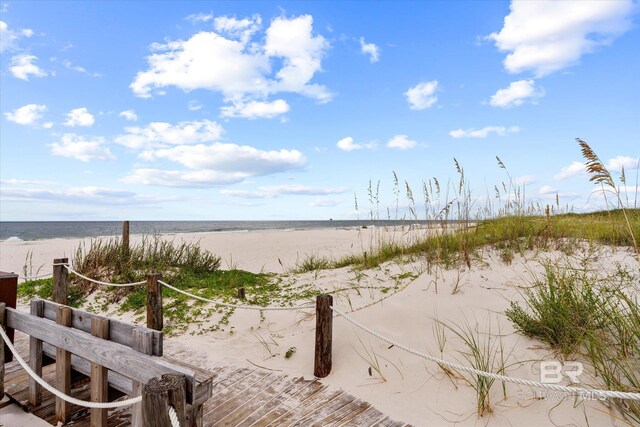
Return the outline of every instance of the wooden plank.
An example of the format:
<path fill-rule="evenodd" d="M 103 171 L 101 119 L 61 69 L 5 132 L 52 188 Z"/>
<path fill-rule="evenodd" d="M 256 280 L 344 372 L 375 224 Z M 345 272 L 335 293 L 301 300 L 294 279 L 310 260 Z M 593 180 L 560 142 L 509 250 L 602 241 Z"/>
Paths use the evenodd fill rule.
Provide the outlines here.
<path fill-rule="evenodd" d="M 57 349 L 56 356 L 56 388 L 60 391 L 68 395 L 71 393 L 71 353 L 63 349 Z M 70 403 L 56 396 L 55 410 L 56 420 L 64 424 L 69 421 L 71 413 L 71 407 Z M 71 326 L 71 307 L 59 306 L 57 312 L 57 317 L 56 322 L 61 325 L 67 327 Z"/>
<path fill-rule="evenodd" d="M 30 367 L 36 375 L 41 376 L 42 372 L 42 340 L 37 337 L 30 336 L 29 353 L 29 365 Z M 42 386 L 33 379 L 34 378 L 29 377 L 29 403 L 35 406 L 41 402 L 42 394 Z M 44 310 L 44 304 L 42 300 L 32 300 L 30 304 L 30 310 L 31 316 L 25 315 L 23 316 L 35 319 L 43 316 Z M 23 330 L 16 325 L 12 325 L 11 318 L 12 318 L 11 313 L 16 313 L 18 312 L 9 308 L 6 312 L 6 319 L 7 325 L 19 330 Z"/>
<path fill-rule="evenodd" d="M 279 391 L 270 399 L 266 400 L 264 404 L 253 412 L 243 420 L 237 423 L 236 425 L 251 426 L 257 423 L 272 411 L 284 402 L 299 393 L 303 393 L 305 389 L 310 388 L 312 384 L 318 385 L 319 383 L 311 381 L 306 381 L 302 378 L 297 378 L 290 382 L 284 390 Z M 210 420 L 205 414 L 205 420 L 208 424 Z M 207 410 L 207 406 L 205 403 L 205 410 Z"/>
<path fill-rule="evenodd" d="M 185 382 L 182 376 L 168 374 L 170 375 L 163 375 L 161 379 L 154 378 L 147 383 L 143 389 L 143 398 L 142 402 L 143 410 L 143 415 L 145 426 L 152 427 L 172 427 L 168 410 L 169 406 L 173 406 L 177 415 L 179 425 L 186 425 L 185 402 Z"/>
<path fill-rule="evenodd" d="M 110 340 L 129 347 L 133 346 L 132 330 L 139 329 L 151 331 L 153 338 L 153 350 L 152 354 L 156 356 L 163 356 L 163 334 L 158 331 L 109 318 L 110 322 L 109 330 Z M 107 319 L 107 317 L 77 309 L 72 309 L 72 328 L 80 330 L 89 333 L 91 332 L 91 323 L 93 318 Z M 62 305 L 51 301 L 44 300 L 44 318 L 55 321 L 57 309 Z"/>
<path fill-rule="evenodd" d="M 108 402 L 108 370 L 98 363 L 92 362 L 91 365 L 91 402 Z M 104 319 L 92 318 L 92 335 L 105 340 L 109 340 L 109 319 Z M 107 427 L 108 414 L 107 409 L 91 408 L 91 427 Z"/>
<path fill-rule="evenodd" d="M 68 264 L 68 258 L 62 258 L 58 259 L 54 259 L 53 264 L 53 301 L 64 305 L 68 305 L 68 271 L 64 264 Z"/>
<path fill-rule="evenodd" d="M 287 399 L 279 402 L 278 406 L 274 407 L 264 415 L 251 425 L 260 426 L 267 426 L 282 416 L 288 413 L 302 402 L 307 399 L 318 393 L 320 393 L 327 387 L 319 382 L 311 382 L 309 385 Z"/>
<path fill-rule="evenodd" d="M 133 339 L 132 349 L 144 354 L 152 354 L 153 350 L 153 331 L 146 328 L 137 328 L 132 331 L 132 341 Z M 136 404 L 131 407 L 131 422 L 134 427 L 142 427 L 143 423 L 142 410 L 142 404 Z M 138 381 L 132 381 L 132 396 L 137 396 L 142 394 L 144 384 Z"/>
<path fill-rule="evenodd" d="M 323 408 L 322 413 L 318 413 L 311 426 L 320 427 L 336 426 L 346 419 L 351 419 L 370 408 L 369 404 L 359 399 L 354 399 L 339 408 L 333 408 L 327 407 Z M 326 411 L 331 411 L 323 418 L 321 418 Z"/>
<path fill-rule="evenodd" d="M 270 425 L 275 426 L 290 426 L 296 420 L 305 418 L 314 412 L 319 410 L 329 403 L 341 397 L 344 392 L 343 390 L 328 391 L 327 389 L 306 398 L 297 405 L 293 407 L 287 412 L 282 415 L 271 422 Z"/>
<path fill-rule="evenodd" d="M 209 402 L 209 406 L 210 410 L 214 410 L 219 406 L 229 399 L 245 390 L 248 387 L 260 381 L 265 377 L 269 375 L 268 373 L 256 371 L 251 371 L 247 376 L 224 389 L 219 391 L 216 387 L 216 393 Z"/>
<path fill-rule="evenodd" d="M 273 375 L 268 375 L 251 384 L 248 384 L 245 389 L 231 396 L 225 401 L 212 408 L 212 411 L 216 418 L 221 420 L 234 411 L 240 406 L 249 401 L 267 387 L 280 379 L 280 377 Z"/>
<path fill-rule="evenodd" d="M 244 401 L 225 417 L 221 417 L 217 411 L 213 413 L 213 417 L 208 420 L 210 425 L 214 426 L 217 425 L 240 425 L 242 421 L 263 406 L 275 396 L 285 391 L 288 387 L 292 387 L 292 380 L 284 376 L 279 376 L 276 381 L 270 384 L 261 391 Z"/>
<path fill-rule="evenodd" d="M 335 427 L 352 426 L 370 426 L 385 418 L 385 415 L 380 412 L 376 409 L 371 406 L 363 412 L 353 417 L 344 419 L 339 422 Z"/>
<path fill-rule="evenodd" d="M 147 276 L 147 309 L 146 313 L 147 325 L 148 328 L 160 331 L 163 329 L 163 317 L 162 294 L 162 287 L 159 282 L 162 276 L 158 273 L 152 273 Z"/>
<path fill-rule="evenodd" d="M 195 374 L 192 370 L 165 361 L 159 358 L 142 354 L 120 344 L 100 339 L 80 331 L 58 325 L 48 320 L 29 315 L 12 309 L 7 309 L 7 325 L 26 333 L 34 339 L 45 341 L 112 370 L 116 371 L 129 378 L 140 381 L 146 384 L 150 379 L 168 373 L 173 373 L 185 375 L 187 382 L 187 403 L 193 403 L 192 398 L 197 394 Z"/>
<path fill-rule="evenodd" d="M 5 371 L 5 348 L 4 339 L 0 339 L 0 401 L 4 398 L 5 391 L 4 387 Z M 5 325 L 5 309 L 6 305 L 4 302 L 0 302 L 0 326 L 4 331 Z"/>

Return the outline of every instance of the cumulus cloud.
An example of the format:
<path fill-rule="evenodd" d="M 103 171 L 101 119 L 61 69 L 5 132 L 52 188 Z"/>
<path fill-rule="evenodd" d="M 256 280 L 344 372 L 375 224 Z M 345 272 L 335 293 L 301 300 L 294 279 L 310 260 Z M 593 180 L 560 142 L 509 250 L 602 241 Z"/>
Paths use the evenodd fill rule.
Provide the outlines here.
<path fill-rule="evenodd" d="M 175 197 L 161 197 L 140 195 L 131 191 L 91 186 L 86 186 L 82 187 L 72 187 L 60 189 L 41 189 L 29 188 L 3 189 L 2 198 L 14 201 L 37 202 L 48 201 L 87 205 L 88 204 L 113 206 L 118 205 L 126 206 L 152 204 L 175 200 Z"/>
<path fill-rule="evenodd" d="M 251 101 L 245 103 L 243 102 L 236 102 L 231 105 L 221 107 L 221 116 L 229 118 L 246 118 L 250 119 L 263 118 L 273 118 L 288 112 L 290 108 L 287 102 L 281 99 L 276 100 L 271 102 Z"/>
<path fill-rule="evenodd" d="M 152 122 L 143 127 L 136 126 L 132 127 L 125 127 L 125 135 L 120 135 L 115 138 L 115 142 L 126 147 L 134 149 L 143 149 L 162 148 L 167 146 L 180 145 L 185 145 L 215 141 L 220 139 L 223 129 L 217 122 L 208 120 L 200 121 L 186 121 L 173 124 L 162 122 Z"/>
<path fill-rule="evenodd" d="M 629 171 L 634 170 L 638 168 L 640 163 L 640 159 L 621 155 L 609 160 L 606 164 L 606 167 L 611 171 L 620 172 L 624 166 L 625 171 Z"/>
<path fill-rule="evenodd" d="M 437 80 L 426 82 L 422 82 L 415 86 L 407 90 L 404 94 L 406 97 L 411 110 L 421 110 L 432 107 L 437 101 L 436 93 L 438 89 L 439 84 Z"/>
<path fill-rule="evenodd" d="M 536 1 L 511 1 L 510 14 L 505 17 L 502 29 L 489 35 L 487 39 L 492 40 L 500 51 L 508 53 L 504 61 L 504 68 L 512 74 L 531 70 L 539 78 L 577 63 L 583 54 L 593 52 L 597 47 L 610 44 L 615 38 L 629 29 L 634 6 L 632 0 L 614 1 L 595 1 L 579 2 L 569 1 L 540 0 Z"/>
<path fill-rule="evenodd" d="M 533 103 L 535 103 L 536 99 L 544 96 L 544 90 L 541 88 L 536 88 L 534 80 L 519 80 L 521 81 L 512 82 L 507 88 L 499 89 L 495 94 L 491 96 L 490 105 L 494 107 L 509 108 L 522 105 L 528 99 Z"/>
<path fill-rule="evenodd" d="M 34 33 L 32 29 L 21 29 L 20 31 L 16 31 L 9 28 L 8 24 L 5 22 L 0 20 L 0 52 L 18 50 L 17 41 L 22 37 L 31 37 Z"/>
<path fill-rule="evenodd" d="M 407 135 L 396 135 L 387 142 L 387 147 L 397 149 L 404 150 L 414 148 L 417 144 L 417 142 L 409 139 Z"/>
<path fill-rule="evenodd" d="M 504 126 L 487 126 L 478 130 L 473 128 L 465 130 L 461 129 L 454 130 L 449 132 L 449 135 L 454 138 L 485 138 L 493 133 L 498 136 L 505 136 L 509 133 L 514 133 L 519 132 L 520 128 L 517 126 L 506 127 Z"/>
<path fill-rule="evenodd" d="M 299 150 L 278 150 L 264 151 L 254 147 L 225 143 L 216 143 L 209 145 L 200 144 L 196 145 L 184 145 L 158 150 L 154 153 L 156 157 L 176 162 L 190 169 L 208 169 L 227 173 L 238 172 L 251 176 L 261 176 L 301 168 L 306 162 L 304 155 Z"/>
<path fill-rule="evenodd" d="M 94 160 L 113 160 L 115 157 L 108 148 L 104 147 L 105 141 L 103 137 L 86 137 L 74 134 L 64 134 L 59 141 L 50 145 L 52 155 L 74 158 L 83 162 L 88 162 Z"/>
<path fill-rule="evenodd" d="M 171 86 L 187 91 L 202 89 L 221 92 L 226 102 L 250 105 L 251 101 L 263 101 L 270 95 L 282 92 L 298 93 L 312 98 L 320 102 L 327 102 L 333 97 L 326 87 L 311 82 L 315 74 L 321 70 L 321 63 L 330 44 L 320 35 L 313 35 L 313 19 L 309 14 L 291 18 L 279 17 L 274 19 L 264 33 L 264 37 L 254 42 L 254 35 L 261 29 L 261 19 L 257 14 L 250 18 L 240 19 L 233 17 L 217 17 L 214 21 L 215 32 L 199 32 L 187 39 L 154 44 L 150 47 L 154 53 L 147 57 L 148 69 L 137 73 L 130 87 L 137 96 L 150 97 L 153 91 Z"/>
<path fill-rule="evenodd" d="M 93 115 L 89 113 L 87 108 L 84 107 L 71 110 L 66 116 L 66 120 L 63 124 L 66 126 L 73 127 L 81 126 L 82 127 L 90 127 L 95 123 L 95 119 Z"/>
<path fill-rule="evenodd" d="M 380 51 L 379 47 L 373 43 L 366 43 L 364 37 L 361 37 L 359 41 L 360 42 L 361 52 L 369 57 L 370 63 L 374 63 L 379 61 Z"/>
<path fill-rule="evenodd" d="M 243 190 L 225 189 L 220 191 L 221 194 L 232 197 L 250 199 L 257 199 L 274 198 L 283 195 L 321 196 L 324 195 L 341 194 L 349 190 L 345 187 L 320 187 L 295 184 L 288 184 L 286 185 L 261 186 L 254 190 Z"/>
<path fill-rule="evenodd" d="M 28 104 L 17 109 L 12 112 L 4 113 L 7 120 L 23 125 L 36 125 L 38 120 L 42 117 L 42 113 L 46 111 L 47 109 L 46 105 Z"/>
<path fill-rule="evenodd" d="M 29 81 L 29 76 L 38 77 L 46 77 L 48 74 L 36 65 L 33 63 L 39 59 L 36 56 L 27 54 L 20 54 L 12 57 L 11 61 L 11 65 L 9 68 L 14 77 L 22 80 Z"/>
<path fill-rule="evenodd" d="M 125 110 L 119 113 L 119 117 L 121 117 L 127 120 L 132 121 L 137 121 L 138 119 L 138 117 L 134 110 Z"/>
<path fill-rule="evenodd" d="M 372 149 L 376 147 L 375 142 L 371 142 L 362 144 L 354 143 L 354 139 L 351 137 L 346 137 L 337 142 L 336 146 L 340 149 L 344 151 L 352 151 L 362 149 Z"/>
<path fill-rule="evenodd" d="M 623 166 L 626 172 L 637 169 L 640 161 L 640 158 L 635 158 L 628 156 L 620 155 L 610 159 L 605 164 L 607 169 L 612 172 L 621 172 Z M 556 180 L 560 181 L 575 177 L 587 176 L 586 166 L 584 162 L 574 161 L 570 165 L 563 167 L 553 178 Z"/>

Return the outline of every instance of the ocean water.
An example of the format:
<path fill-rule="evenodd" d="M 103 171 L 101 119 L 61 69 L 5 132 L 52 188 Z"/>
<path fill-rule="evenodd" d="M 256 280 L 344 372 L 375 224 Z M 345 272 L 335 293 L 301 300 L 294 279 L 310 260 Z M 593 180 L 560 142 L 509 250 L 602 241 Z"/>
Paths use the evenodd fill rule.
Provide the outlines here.
<path fill-rule="evenodd" d="M 427 224 L 432 221 L 370 220 L 335 220 L 333 221 L 130 221 L 130 234 L 160 234 L 206 232 L 235 232 L 259 230 L 292 230 L 349 228 L 379 226 L 405 226 L 411 224 Z M 23 241 L 58 238 L 79 238 L 105 236 L 121 236 L 122 230 L 122 221 L 56 221 L 54 222 L 0 222 L 0 241 Z"/>

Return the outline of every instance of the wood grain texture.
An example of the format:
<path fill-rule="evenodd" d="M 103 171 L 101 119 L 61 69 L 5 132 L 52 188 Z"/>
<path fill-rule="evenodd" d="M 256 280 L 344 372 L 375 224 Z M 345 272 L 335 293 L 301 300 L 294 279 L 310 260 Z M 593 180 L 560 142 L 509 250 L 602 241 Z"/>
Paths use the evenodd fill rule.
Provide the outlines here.
<path fill-rule="evenodd" d="M 177 375 L 167 374 L 159 378 L 152 378 L 143 388 L 142 400 L 144 427 L 171 427 L 171 423 L 168 410 L 169 406 L 173 406 L 178 418 L 180 425 L 186 425 L 186 419 L 185 384 L 184 377 Z"/>
<path fill-rule="evenodd" d="M 53 301 L 64 305 L 68 304 L 68 272 L 65 266 L 60 264 L 68 264 L 68 258 L 61 258 L 59 259 L 54 259 L 53 264 Z"/>
<path fill-rule="evenodd" d="M 91 402 L 108 402 L 108 369 L 97 363 L 91 362 Z M 105 340 L 109 340 L 109 319 L 105 319 L 93 318 L 91 332 L 93 336 Z M 106 409 L 91 408 L 91 427 L 107 427 L 108 413 Z"/>
<path fill-rule="evenodd" d="M 161 275 L 157 273 L 148 274 L 147 281 L 147 327 L 155 330 L 162 331 L 163 327 L 162 296 L 162 287 L 159 282 Z"/>
<path fill-rule="evenodd" d="M 316 328 L 315 343 L 314 376 L 321 378 L 328 376 L 332 368 L 332 321 L 333 319 L 331 307 L 333 303 L 333 296 L 324 294 L 317 296 L 316 303 Z"/>
<path fill-rule="evenodd" d="M 56 388 L 69 396 L 71 389 L 71 353 L 63 349 L 56 349 Z M 63 399 L 56 397 L 55 410 L 56 416 L 56 420 L 64 424 L 69 421 L 71 413 L 71 404 Z M 57 310 L 56 322 L 61 326 L 71 327 L 71 317 L 72 311 L 70 307 L 59 306 Z"/>
<path fill-rule="evenodd" d="M 42 340 L 37 337 L 31 336 L 29 346 L 29 365 L 36 375 L 41 375 L 42 371 L 43 345 Z M 29 402 L 33 405 L 37 405 L 40 403 L 42 394 L 42 386 L 36 382 L 33 378 L 29 377 Z M 40 300 L 32 300 L 30 304 L 30 312 L 31 316 L 26 315 L 26 317 L 30 317 L 35 316 L 39 318 L 43 316 L 44 312 L 44 303 Z M 9 309 L 6 313 L 6 319 L 7 325 L 20 330 L 22 329 L 11 323 L 11 314 L 13 310 Z"/>
<path fill-rule="evenodd" d="M 153 350 L 153 331 L 147 328 L 136 328 L 132 330 L 132 349 L 144 354 L 152 354 Z M 142 427 L 143 423 L 142 408 L 142 404 L 140 403 L 131 407 L 131 418 L 133 427 Z M 132 381 L 132 387 L 131 396 L 137 396 L 142 394 L 144 384 L 138 381 Z"/>
<path fill-rule="evenodd" d="M 133 338 L 132 331 L 139 328 L 151 331 L 153 338 L 153 350 L 152 354 L 156 356 L 162 356 L 163 337 L 161 332 L 128 323 L 114 319 L 110 319 L 109 332 L 110 340 L 127 346 L 132 348 L 133 342 Z M 107 317 L 77 309 L 72 309 L 72 327 L 91 334 L 91 322 L 93 318 L 98 318 L 107 319 Z M 55 321 L 56 317 L 57 308 L 63 305 L 51 301 L 43 300 L 44 302 L 44 318 Z"/>
<path fill-rule="evenodd" d="M 4 387 L 5 365 L 5 348 L 4 339 L 0 339 L 0 400 L 4 399 Z M 6 305 L 4 302 L 0 302 L 0 328 L 5 328 L 5 310 Z"/>

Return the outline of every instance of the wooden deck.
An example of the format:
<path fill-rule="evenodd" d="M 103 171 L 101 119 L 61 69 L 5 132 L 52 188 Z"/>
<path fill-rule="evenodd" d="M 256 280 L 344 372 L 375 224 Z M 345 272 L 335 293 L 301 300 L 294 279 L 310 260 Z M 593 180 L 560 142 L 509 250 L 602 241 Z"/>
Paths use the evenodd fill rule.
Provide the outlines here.
<path fill-rule="evenodd" d="M 293 378 L 277 373 L 250 369 L 225 367 L 214 370 L 213 389 L 213 397 L 204 404 L 204 426 L 395 426 L 408 426 L 407 424 L 393 421 L 367 403 L 340 390 L 332 390 L 318 381 Z M 27 374 L 15 361 L 6 365 L 5 387 L 7 393 L 17 403 L 30 412 L 54 425 L 55 397 L 44 389 L 42 403 L 37 408 L 28 404 Z M 110 411 L 108 421 L 110 427 L 130 425 L 130 409 L 124 408 Z M 72 420 L 67 426 L 89 426 L 90 410 L 72 405 Z M 89 401 L 90 386 L 87 380 L 81 380 L 72 388 L 72 396 Z M 54 384 L 55 376 L 55 365 L 48 365 L 43 370 L 43 375 L 47 382 Z"/>

